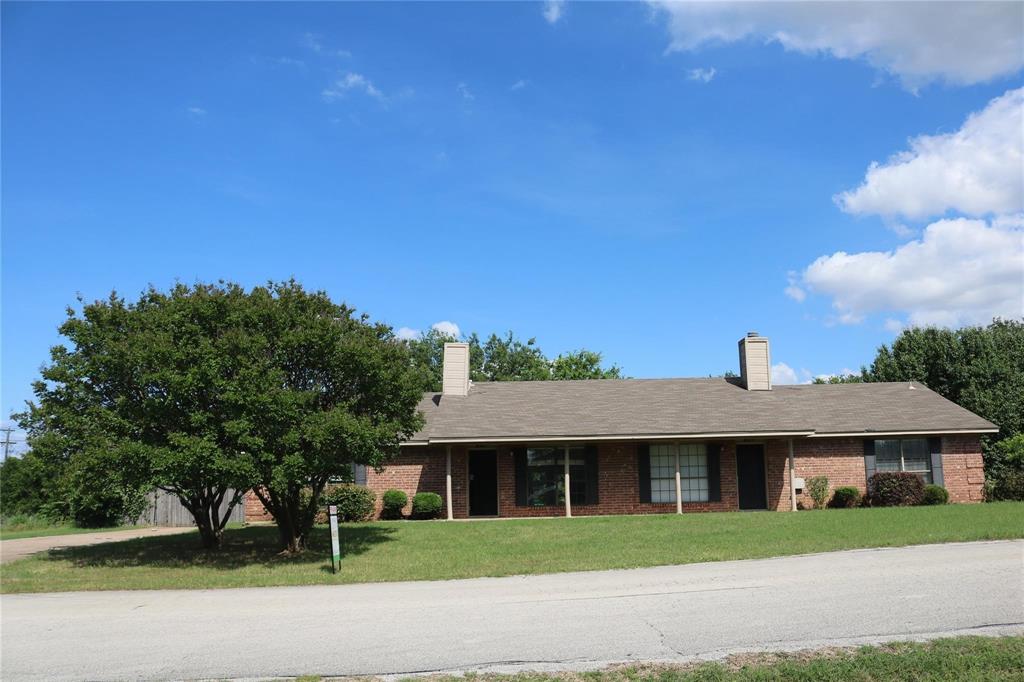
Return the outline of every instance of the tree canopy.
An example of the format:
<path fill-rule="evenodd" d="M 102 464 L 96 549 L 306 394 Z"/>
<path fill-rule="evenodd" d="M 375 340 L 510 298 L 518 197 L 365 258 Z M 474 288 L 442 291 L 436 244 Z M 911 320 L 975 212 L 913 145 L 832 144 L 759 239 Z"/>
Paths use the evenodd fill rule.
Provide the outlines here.
<path fill-rule="evenodd" d="M 621 369 L 615 365 L 603 367 L 601 353 L 584 349 L 561 354 L 551 360 L 546 356 L 532 337 L 524 341 L 510 331 L 504 335 L 492 334 L 483 343 L 475 332 L 465 339 L 470 347 L 471 380 L 478 382 L 495 381 L 556 380 L 621 378 Z M 433 329 L 418 337 L 405 342 L 424 391 L 441 391 L 443 347 L 444 343 L 458 341 L 455 337 Z"/>

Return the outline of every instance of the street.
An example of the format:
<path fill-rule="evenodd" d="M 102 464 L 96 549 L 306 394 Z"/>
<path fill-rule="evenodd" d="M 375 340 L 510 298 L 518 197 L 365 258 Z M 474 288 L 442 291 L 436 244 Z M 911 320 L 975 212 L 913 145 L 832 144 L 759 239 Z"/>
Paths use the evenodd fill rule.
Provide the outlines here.
<path fill-rule="evenodd" d="M 430 582 L 193 591 L 102 592 L 2 596 L 2 675 L 5 680 L 168 679 L 391 674 L 431 671 L 588 669 L 619 661 L 679 661 L 718 657 L 746 650 L 787 650 L 961 634 L 1007 634 L 1024 632 L 1024 540 L 849 551 L 796 557 L 584 573 Z"/>

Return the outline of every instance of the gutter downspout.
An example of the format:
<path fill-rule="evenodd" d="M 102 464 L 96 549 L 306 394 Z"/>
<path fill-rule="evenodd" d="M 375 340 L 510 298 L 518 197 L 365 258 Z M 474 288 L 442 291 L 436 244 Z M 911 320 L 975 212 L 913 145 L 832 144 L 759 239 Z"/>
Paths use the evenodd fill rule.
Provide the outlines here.
<path fill-rule="evenodd" d="M 446 449 L 446 496 L 447 520 L 453 520 L 452 495 L 452 448 L 449 444 Z"/>
<path fill-rule="evenodd" d="M 788 438 L 789 480 L 791 511 L 797 511 L 797 507 L 795 487 L 795 468 L 794 457 L 793 440 Z"/>

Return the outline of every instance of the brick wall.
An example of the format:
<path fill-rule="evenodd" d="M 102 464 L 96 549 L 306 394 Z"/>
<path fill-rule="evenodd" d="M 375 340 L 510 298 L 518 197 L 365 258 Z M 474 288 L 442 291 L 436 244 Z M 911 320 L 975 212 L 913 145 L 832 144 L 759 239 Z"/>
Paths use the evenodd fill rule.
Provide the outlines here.
<path fill-rule="evenodd" d="M 950 493 L 950 501 L 962 503 L 984 501 L 984 473 L 980 439 L 978 436 L 948 436 L 943 438 L 943 469 L 945 486 Z"/>
<path fill-rule="evenodd" d="M 251 490 L 246 492 L 244 500 L 245 523 L 256 523 L 273 521 L 272 517 L 267 511 L 257 496 Z"/>
<path fill-rule="evenodd" d="M 675 513 L 675 503 L 640 503 L 636 443 L 603 443 L 598 446 L 599 503 L 595 505 L 573 505 L 573 515 Z M 840 486 L 852 486 L 864 493 L 866 485 L 862 438 L 815 438 L 793 440 L 796 476 L 806 479 L 820 475 L 828 476 L 831 491 Z M 380 472 L 368 470 L 367 486 L 376 493 L 376 514 L 380 513 L 382 492 L 392 488 L 406 491 L 410 501 L 405 513 L 411 512 L 411 501 L 415 492 L 436 492 L 445 500 L 445 447 L 411 447 L 403 449 L 399 458 Z M 974 502 L 982 500 L 984 479 L 980 440 L 977 436 L 956 436 L 943 438 L 943 459 L 945 483 L 952 502 Z M 497 452 L 499 517 L 564 516 L 564 506 L 520 507 L 515 504 L 515 471 L 513 446 L 497 446 Z M 766 440 L 765 444 L 768 509 L 790 510 L 788 452 L 787 440 Z M 684 512 L 726 511 L 738 509 L 735 442 L 723 442 L 721 452 L 721 501 L 713 503 L 683 503 Z M 453 515 L 457 518 L 468 518 L 468 446 L 452 446 Z M 246 522 L 271 520 L 251 492 L 246 499 Z M 804 491 L 796 499 L 809 508 L 813 503 Z"/>

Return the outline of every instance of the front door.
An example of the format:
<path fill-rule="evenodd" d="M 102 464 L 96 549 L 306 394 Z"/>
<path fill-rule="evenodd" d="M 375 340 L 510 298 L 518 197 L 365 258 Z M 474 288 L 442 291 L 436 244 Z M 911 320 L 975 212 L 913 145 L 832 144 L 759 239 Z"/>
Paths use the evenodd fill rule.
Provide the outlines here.
<path fill-rule="evenodd" d="M 739 505 L 740 510 L 762 510 L 767 508 L 766 480 L 765 473 L 764 446 L 759 444 L 739 444 L 736 451 Z"/>
<path fill-rule="evenodd" d="M 498 512 L 497 489 L 497 452 L 493 450 L 475 450 L 469 452 L 469 516 L 496 516 Z"/>

